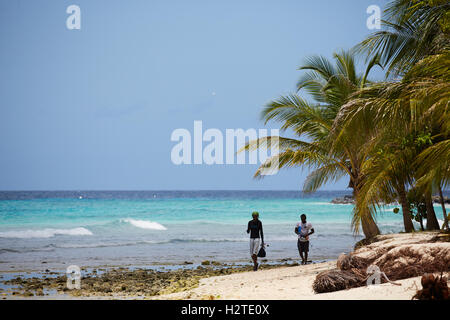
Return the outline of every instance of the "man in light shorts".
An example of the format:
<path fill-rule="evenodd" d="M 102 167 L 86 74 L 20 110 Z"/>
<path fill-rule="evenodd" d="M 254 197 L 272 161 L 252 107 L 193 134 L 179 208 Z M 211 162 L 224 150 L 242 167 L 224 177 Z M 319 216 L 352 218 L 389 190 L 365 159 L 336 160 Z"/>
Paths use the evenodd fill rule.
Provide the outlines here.
<path fill-rule="evenodd" d="M 314 229 L 312 227 L 311 223 L 307 222 L 306 220 L 306 216 L 307 215 L 303 214 L 299 217 L 301 218 L 301 222 L 297 223 L 297 224 L 294 231 L 298 236 L 298 240 L 297 245 L 300 256 L 302 260 L 301 264 L 306 264 L 308 260 L 309 244 L 309 236 L 313 234 L 314 233 Z"/>
<path fill-rule="evenodd" d="M 252 212 L 252 219 L 248 223 L 247 233 L 250 233 L 250 254 L 252 258 L 254 265 L 254 271 L 257 271 L 258 267 L 257 259 L 257 255 L 260 247 L 260 242 L 262 247 L 264 244 L 264 240 L 262 224 L 259 218 L 259 212 Z"/>

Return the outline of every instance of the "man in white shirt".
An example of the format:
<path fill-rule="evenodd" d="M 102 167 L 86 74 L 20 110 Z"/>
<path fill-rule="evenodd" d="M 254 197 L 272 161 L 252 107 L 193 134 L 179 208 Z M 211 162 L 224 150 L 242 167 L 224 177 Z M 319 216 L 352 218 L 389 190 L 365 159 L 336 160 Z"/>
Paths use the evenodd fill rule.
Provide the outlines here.
<path fill-rule="evenodd" d="M 298 240 L 297 245 L 302 262 L 301 264 L 305 264 L 307 263 L 309 248 L 309 236 L 313 234 L 314 233 L 314 229 L 312 227 L 311 223 L 307 222 L 306 220 L 306 216 L 307 215 L 303 214 L 299 217 L 301 218 L 301 222 L 297 223 L 297 224 L 294 231 L 298 236 Z"/>

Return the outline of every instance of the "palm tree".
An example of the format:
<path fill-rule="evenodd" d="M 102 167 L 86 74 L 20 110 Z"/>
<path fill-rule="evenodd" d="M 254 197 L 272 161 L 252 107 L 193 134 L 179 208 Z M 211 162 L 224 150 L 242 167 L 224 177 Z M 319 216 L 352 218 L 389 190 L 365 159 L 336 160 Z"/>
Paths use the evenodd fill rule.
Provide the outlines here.
<path fill-rule="evenodd" d="M 381 64 L 387 67 L 387 76 L 393 72 L 395 76 L 406 74 L 411 67 L 421 60 L 428 56 L 441 52 L 450 47 L 450 40 L 449 36 L 450 28 L 450 3 L 446 0 L 395 0 L 390 2 L 384 12 L 386 19 L 382 21 L 384 28 L 385 29 L 374 33 L 357 45 L 358 50 L 366 53 L 369 58 L 378 55 L 380 59 Z"/>
<path fill-rule="evenodd" d="M 445 203 L 442 189 L 448 186 L 450 174 L 450 162 L 449 164 L 450 155 L 448 152 L 450 149 L 450 140 L 448 139 L 438 143 L 423 151 L 418 157 L 416 161 L 419 172 L 421 176 L 419 184 L 426 184 L 434 186 L 438 193 L 443 214 L 443 221 L 442 229 L 449 229 L 448 218 L 446 211 Z M 427 171 L 426 168 L 432 168 Z"/>
<path fill-rule="evenodd" d="M 369 208 L 373 215 L 381 202 L 386 202 L 398 195 L 402 204 L 406 231 L 412 231 L 412 226 L 408 220 L 409 206 L 404 196 L 407 187 L 413 185 L 423 193 L 427 210 L 427 230 L 439 229 L 431 198 L 432 186 L 448 185 L 450 145 L 448 141 L 450 130 L 450 120 L 448 110 L 450 98 L 450 75 L 448 71 L 450 59 L 449 50 L 443 53 L 425 58 L 410 69 L 401 82 L 390 82 L 378 84 L 356 93 L 342 109 L 336 119 L 336 123 L 343 123 L 343 127 L 351 127 L 353 123 L 360 123 L 362 118 L 370 117 L 380 132 L 372 141 L 364 146 L 368 157 L 363 165 L 363 171 L 366 181 L 356 202 L 357 216 Z M 344 133 L 350 131 L 339 129 Z M 444 210 L 444 221 L 447 215 Z"/>
<path fill-rule="evenodd" d="M 314 56 L 307 59 L 305 64 L 298 69 L 305 71 L 297 84 L 298 90 L 306 90 L 313 98 L 315 102 L 310 102 L 295 94 L 282 97 L 268 104 L 262 111 L 262 117 L 266 124 L 272 120 L 281 122 L 283 131 L 292 130 L 296 138 L 279 137 L 279 153 L 269 158 L 255 173 L 255 177 L 261 177 L 262 170 L 272 167 L 274 163 L 279 163 L 279 168 L 305 166 L 313 170 L 308 176 L 303 187 L 304 192 L 313 192 L 329 181 L 335 181 L 344 176 L 349 176 L 349 187 L 353 188 L 353 193 L 356 198 L 364 182 L 364 178 L 361 174 L 361 166 L 365 157 L 358 151 L 371 135 L 371 129 L 370 121 L 360 126 L 358 134 L 353 134 L 332 149 L 330 147 L 333 139 L 332 130 L 334 121 L 341 107 L 353 93 L 368 85 L 367 76 L 373 66 L 377 64 L 377 56 L 370 61 L 364 74 L 360 74 L 356 71 L 354 55 L 350 52 L 334 53 L 334 65 L 324 57 Z M 372 214 L 367 214 L 353 218 L 353 231 L 358 232 L 360 224 L 367 239 L 380 233 Z M 271 148 L 271 137 L 249 142 L 242 150 L 253 151 L 259 148 Z"/>
<path fill-rule="evenodd" d="M 351 100 L 341 111 L 336 122 L 350 127 L 349 123 L 360 122 L 362 117 L 372 116 L 381 132 L 376 140 L 366 144 L 365 148 L 370 156 L 363 167 L 366 180 L 361 197 L 357 200 L 356 211 L 368 209 L 374 213 L 379 203 L 393 197 L 397 194 L 402 205 L 406 232 L 413 229 L 409 221 L 409 205 L 404 197 L 405 189 L 416 183 L 418 189 L 422 189 L 427 209 L 427 229 L 436 229 L 438 225 L 431 199 L 432 188 L 439 190 L 444 217 L 444 225 L 448 225 L 441 186 L 448 185 L 448 177 L 449 167 L 447 150 L 437 149 L 437 145 L 447 147 L 446 141 L 449 135 L 448 98 L 450 33 L 450 3 L 446 0 L 395 0 L 389 3 L 385 11 L 384 30 L 374 33 L 356 46 L 357 50 L 366 54 L 368 59 L 378 56 L 381 64 L 387 68 L 386 77 L 393 73 L 396 76 L 405 76 L 401 82 L 382 83 L 354 94 Z M 430 145 L 424 150 L 413 143 L 406 147 L 402 145 L 404 139 L 413 137 L 418 139 L 427 132 L 432 135 Z M 389 150 L 382 149 L 382 144 L 390 143 Z M 342 135 L 347 130 L 339 129 Z"/>

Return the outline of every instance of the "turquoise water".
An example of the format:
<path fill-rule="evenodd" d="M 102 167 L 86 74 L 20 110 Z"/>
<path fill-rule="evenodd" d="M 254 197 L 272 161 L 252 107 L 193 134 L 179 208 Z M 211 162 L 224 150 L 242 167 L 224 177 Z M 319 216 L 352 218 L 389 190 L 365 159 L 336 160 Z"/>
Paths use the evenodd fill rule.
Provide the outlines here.
<path fill-rule="evenodd" d="M 116 265 L 180 264 L 186 261 L 197 263 L 206 259 L 227 262 L 245 262 L 249 260 L 248 238 L 246 227 L 252 211 L 259 211 L 264 230 L 266 243 L 270 245 L 267 251 L 269 260 L 298 258 L 294 228 L 300 213 L 306 213 L 316 232 L 311 238 L 311 259 L 316 260 L 334 259 L 342 252 L 349 252 L 356 241 L 360 240 L 362 236 L 354 236 L 350 227 L 352 205 L 337 205 L 329 203 L 332 199 L 349 192 L 323 192 L 308 196 L 295 192 L 216 191 L 180 192 L 94 192 L 0 193 L 0 270 L 23 269 L 60 268 L 72 264 L 83 266 Z M 393 207 L 388 207 L 376 218 L 382 232 L 402 232 L 402 217 L 391 212 Z"/>

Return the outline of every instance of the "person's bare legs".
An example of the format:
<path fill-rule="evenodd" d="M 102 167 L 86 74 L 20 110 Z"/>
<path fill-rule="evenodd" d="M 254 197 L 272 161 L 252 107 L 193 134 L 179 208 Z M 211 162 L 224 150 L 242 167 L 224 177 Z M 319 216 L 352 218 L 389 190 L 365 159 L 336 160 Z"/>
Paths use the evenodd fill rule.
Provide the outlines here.
<path fill-rule="evenodd" d="M 257 255 L 255 254 L 253 254 L 252 257 L 254 265 L 254 271 L 256 271 L 258 267 L 257 259 Z"/>
<path fill-rule="evenodd" d="M 301 264 L 305 264 L 306 262 L 304 261 L 306 261 L 304 257 L 303 252 L 300 252 L 300 256 L 302 260 Z"/>
<path fill-rule="evenodd" d="M 304 250 L 303 250 L 301 242 L 300 243 L 299 239 L 297 245 L 299 254 L 301 258 L 302 259 L 301 264 L 306 264 L 306 262 L 305 258 L 303 254 Z"/>

